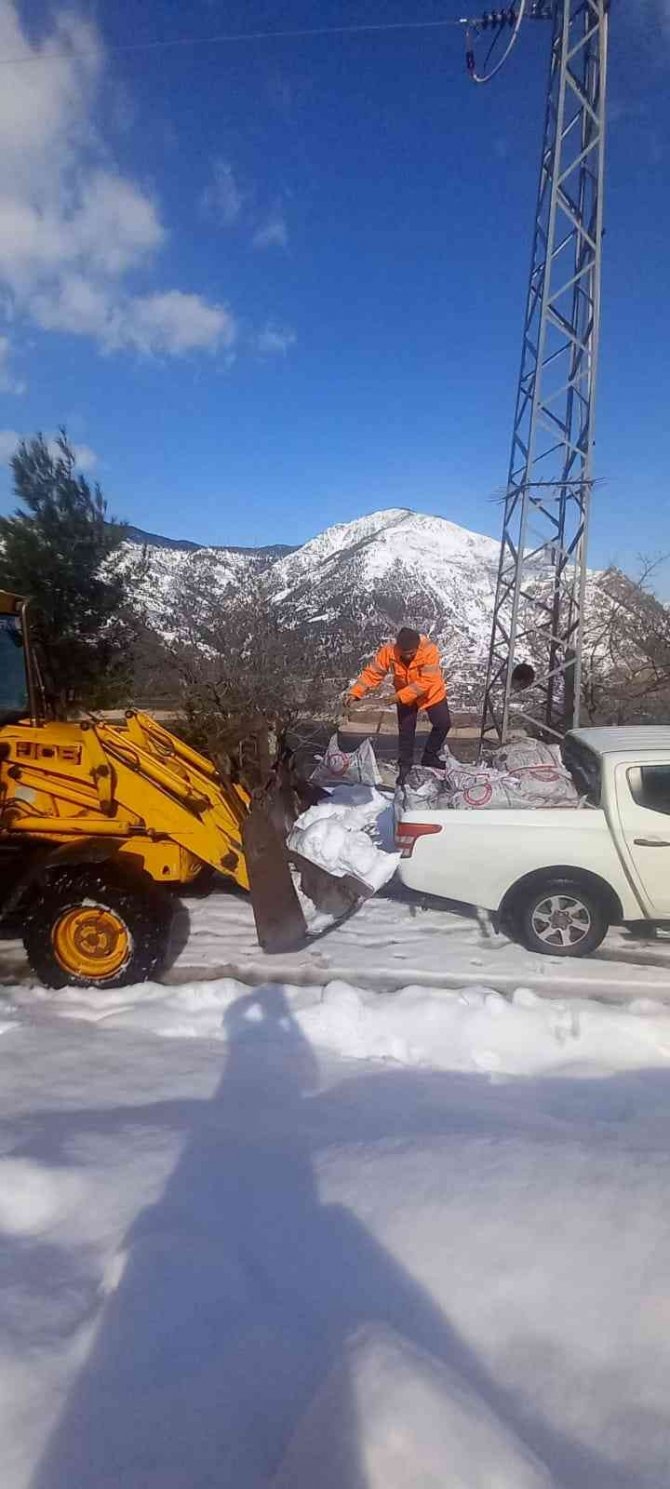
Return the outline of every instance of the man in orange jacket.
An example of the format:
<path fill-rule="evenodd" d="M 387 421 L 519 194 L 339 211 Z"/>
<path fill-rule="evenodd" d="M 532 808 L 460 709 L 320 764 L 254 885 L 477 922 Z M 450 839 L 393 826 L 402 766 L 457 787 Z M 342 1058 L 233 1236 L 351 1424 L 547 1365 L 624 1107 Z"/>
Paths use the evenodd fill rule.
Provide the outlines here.
<path fill-rule="evenodd" d="M 371 663 L 363 670 L 346 695 L 346 701 L 357 701 L 380 686 L 388 673 L 392 672 L 398 715 L 399 749 L 399 782 L 402 783 L 413 764 L 416 727 L 419 711 L 423 710 L 428 714 L 432 727 L 423 753 L 422 764 L 432 767 L 440 767 L 439 753 L 451 725 L 446 686 L 442 673 L 438 648 L 427 637 L 412 629 L 404 627 L 398 633 L 395 643 L 382 646 Z"/>

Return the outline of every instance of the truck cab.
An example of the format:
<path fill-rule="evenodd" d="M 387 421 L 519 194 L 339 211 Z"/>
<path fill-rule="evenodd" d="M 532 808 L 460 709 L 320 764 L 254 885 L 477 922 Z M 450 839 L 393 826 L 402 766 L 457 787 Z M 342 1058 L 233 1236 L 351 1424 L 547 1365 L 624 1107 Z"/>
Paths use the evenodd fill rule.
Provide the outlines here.
<path fill-rule="evenodd" d="M 566 763 L 578 779 L 580 767 L 574 764 L 578 758 L 594 759 L 600 766 L 600 799 L 625 872 L 644 916 L 653 920 L 670 920 L 670 727 L 641 726 L 637 728 L 584 729 L 568 737 L 565 754 Z"/>
<path fill-rule="evenodd" d="M 414 890 L 487 909 L 497 924 L 533 951 L 560 956 L 586 955 L 598 946 L 612 923 L 670 920 L 670 727 L 581 728 L 566 736 L 562 757 L 578 788 L 579 805 L 565 808 L 475 810 L 401 811 L 396 838 L 402 855 L 398 873 L 403 883 Z"/>

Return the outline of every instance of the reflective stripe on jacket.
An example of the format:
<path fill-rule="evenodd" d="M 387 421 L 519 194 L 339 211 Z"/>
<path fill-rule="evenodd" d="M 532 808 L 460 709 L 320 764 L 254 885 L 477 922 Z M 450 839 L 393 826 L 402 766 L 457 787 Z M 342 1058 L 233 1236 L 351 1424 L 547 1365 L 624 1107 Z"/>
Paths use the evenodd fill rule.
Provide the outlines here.
<path fill-rule="evenodd" d="M 373 661 L 363 670 L 349 692 L 354 699 L 360 699 L 380 686 L 388 672 L 392 671 L 395 690 L 401 702 L 426 709 L 444 700 L 448 692 L 442 673 L 438 647 L 425 636 L 421 636 L 418 652 L 409 664 L 402 660 L 394 644 L 385 644 L 378 651 Z"/>

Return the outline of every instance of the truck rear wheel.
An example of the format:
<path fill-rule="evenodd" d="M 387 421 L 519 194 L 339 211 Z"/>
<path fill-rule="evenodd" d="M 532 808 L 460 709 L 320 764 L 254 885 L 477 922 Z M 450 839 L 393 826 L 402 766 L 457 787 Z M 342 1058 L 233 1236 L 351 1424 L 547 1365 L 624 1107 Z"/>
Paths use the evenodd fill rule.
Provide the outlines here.
<path fill-rule="evenodd" d="M 605 906 L 596 889 L 578 880 L 548 876 L 530 886 L 524 886 L 515 898 L 508 916 L 513 934 L 528 950 L 546 955 L 565 957 L 579 957 L 589 955 L 600 945 L 609 928 L 610 920 Z"/>
<path fill-rule="evenodd" d="M 168 896 L 152 884 L 106 868 L 77 866 L 55 872 L 47 877 L 32 896 L 23 931 L 24 946 L 33 970 L 45 985 L 55 988 L 69 986 L 118 987 L 149 979 L 159 971 L 166 956 L 172 911 Z"/>

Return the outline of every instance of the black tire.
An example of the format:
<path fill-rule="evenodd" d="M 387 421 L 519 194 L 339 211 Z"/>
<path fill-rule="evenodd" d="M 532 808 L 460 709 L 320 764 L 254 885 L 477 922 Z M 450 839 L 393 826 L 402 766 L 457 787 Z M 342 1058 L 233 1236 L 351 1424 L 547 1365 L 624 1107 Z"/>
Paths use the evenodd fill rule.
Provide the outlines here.
<path fill-rule="evenodd" d="M 548 875 L 518 890 L 504 919 L 516 939 L 531 952 L 560 957 L 582 957 L 590 954 L 602 943 L 612 921 L 604 898 L 595 887 L 578 879 Z"/>
<path fill-rule="evenodd" d="M 120 987 L 149 979 L 161 970 L 166 957 L 173 911 L 169 896 L 148 879 L 128 874 L 111 865 L 68 867 L 51 873 L 38 885 L 31 898 L 23 929 L 23 943 L 33 970 L 45 985 L 54 988 L 69 986 Z M 103 924 L 101 917 L 105 915 L 109 923 L 123 928 L 112 944 L 112 952 L 100 975 L 79 971 L 74 962 L 57 954 L 57 948 L 69 915 L 73 919 L 78 908 L 82 916 L 80 935 L 87 932 L 90 944 L 90 929 Z M 86 956 L 83 965 L 92 960 Z"/>

